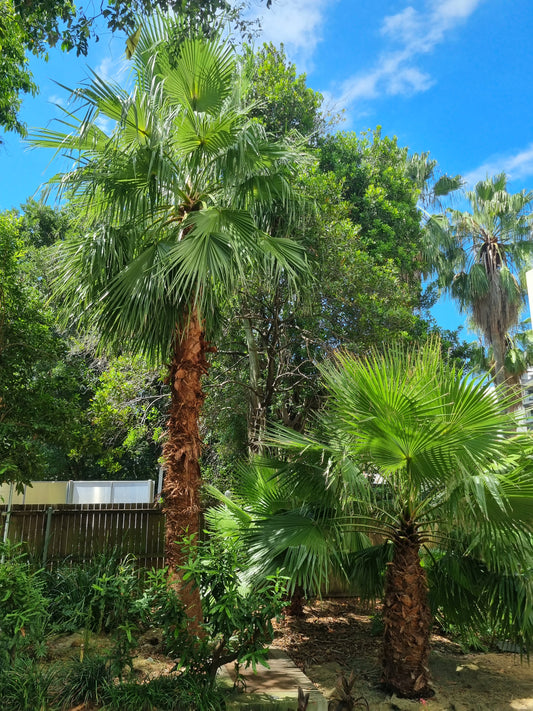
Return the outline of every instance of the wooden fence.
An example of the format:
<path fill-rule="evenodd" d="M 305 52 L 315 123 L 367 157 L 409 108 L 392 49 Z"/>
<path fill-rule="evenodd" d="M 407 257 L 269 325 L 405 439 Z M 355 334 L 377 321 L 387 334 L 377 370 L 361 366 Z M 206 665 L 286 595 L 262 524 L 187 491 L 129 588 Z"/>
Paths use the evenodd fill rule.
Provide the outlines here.
<path fill-rule="evenodd" d="M 165 520 L 162 511 L 151 504 L 64 504 L 49 506 L 51 505 L 13 505 L 9 514 L 6 505 L 0 505 L 0 540 L 3 540 L 5 530 L 8 525 L 8 538 L 13 543 L 24 542 L 29 553 L 45 565 L 52 566 L 64 561 L 83 562 L 104 551 L 114 550 L 121 556 L 128 554 L 134 555 L 139 566 L 150 568 L 164 566 L 164 536 Z"/>

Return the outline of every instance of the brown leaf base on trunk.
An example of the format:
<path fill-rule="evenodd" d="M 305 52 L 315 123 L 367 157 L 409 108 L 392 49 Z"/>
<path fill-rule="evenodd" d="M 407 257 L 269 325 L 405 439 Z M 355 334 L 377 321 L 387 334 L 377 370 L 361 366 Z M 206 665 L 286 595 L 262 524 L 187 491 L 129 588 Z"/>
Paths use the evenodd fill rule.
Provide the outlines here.
<path fill-rule="evenodd" d="M 167 423 L 168 438 L 163 449 L 165 464 L 165 478 L 162 492 L 166 519 L 166 532 L 165 551 L 166 563 L 169 567 L 171 584 L 178 587 L 180 596 L 186 606 L 188 616 L 193 619 L 189 631 L 197 631 L 202 618 L 201 602 L 198 589 L 182 581 L 176 567 L 184 562 L 183 554 L 178 541 L 184 536 L 198 536 L 200 511 L 199 493 L 201 482 L 199 463 L 201 447 L 198 425 L 200 410 L 205 397 L 201 385 L 201 378 L 207 372 L 208 364 L 205 355 L 209 348 L 203 337 L 203 330 L 195 311 L 187 322 L 182 338 L 176 337 L 173 357 L 169 370 L 169 380 L 171 387 L 171 399 L 170 414 Z"/>
<path fill-rule="evenodd" d="M 395 549 L 393 561 L 388 564 L 383 611 L 384 632 L 382 684 L 387 690 L 405 698 L 429 698 L 434 693 L 429 686 L 429 678 L 428 661 L 430 649 L 429 643 L 432 624 L 432 617 L 427 600 L 427 584 L 425 570 L 420 566 L 419 549 L 419 541 L 416 532 L 406 527 L 405 535 L 397 538 L 394 543 Z"/>
<path fill-rule="evenodd" d="M 291 595 L 287 597 L 288 604 L 283 610 L 284 614 L 297 617 L 304 617 L 305 592 L 302 586 L 297 585 Z"/>

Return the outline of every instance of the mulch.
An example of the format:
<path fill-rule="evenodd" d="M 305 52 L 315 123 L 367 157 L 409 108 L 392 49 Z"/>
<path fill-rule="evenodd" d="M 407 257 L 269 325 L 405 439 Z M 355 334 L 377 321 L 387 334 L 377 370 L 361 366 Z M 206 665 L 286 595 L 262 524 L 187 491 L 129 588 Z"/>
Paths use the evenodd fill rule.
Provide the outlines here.
<path fill-rule="evenodd" d="M 355 657 L 379 658 L 381 650 L 381 631 L 378 617 L 373 623 L 372 615 L 379 615 L 380 606 L 370 607 L 361 603 L 358 598 L 331 598 L 319 600 L 314 600 L 304 605 L 304 617 L 286 616 L 274 624 L 275 638 L 272 646 L 281 649 L 287 653 L 298 667 L 304 670 L 310 666 L 331 663 L 337 663 L 341 668 L 349 666 L 349 661 Z"/>

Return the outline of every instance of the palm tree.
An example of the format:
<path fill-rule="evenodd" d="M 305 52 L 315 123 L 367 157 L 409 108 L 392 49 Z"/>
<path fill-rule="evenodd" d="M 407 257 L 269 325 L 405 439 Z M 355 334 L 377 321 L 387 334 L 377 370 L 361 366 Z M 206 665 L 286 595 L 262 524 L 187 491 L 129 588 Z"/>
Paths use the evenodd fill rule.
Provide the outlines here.
<path fill-rule="evenodd" d="M 435 613 L 446 617 L 468 629 L 488 621 L 502 634 L 529 645 L 533 640 L 533 596 L 532 571 L 533 490 L 530 457 L 532 448 L 530 435 L 517 435 L 514 417 L 503 411 L 487 378 L 475 380 L 441 359 L 439 343 L 431 343 L 419 349 L 405 350 L 395 347 L 359 360 L 345 353 L 322 369 L 329 396 L 327 407 L 318 418 L 318 433 L 302 434 L 280 429 L 272 440 L 288 454 L 285 460 L 278 462 L 275 480 L 288 491 L 308 488 L 307 501 L 325 501 L 322 519 L 315 514 L 314 536 L 321 531 L 344 530 L 346 539 L 358 532 L 372 538 L 373 544 L 359 551 L 345 544 L 331 553 L 345 553 L 343 564 L 349 578 L 368 596 L 376 595 L 382 575 L 384 632 L 382 680 L 386 688 L 404 697 L 421 697 L 431 692 L 427 663 L 430 650 L 430 636 Z M 291 540 L 293 559 L 305 551 L 305 541 L 297 536 L 304 504 L 280 517 L 254 515 L 245 543 L 267 573 L 279 541 Z M 302 577 L 312 558 L 301 555 Z M 308 474 L 321 467 L 322 477 Z M 330 505 L 334 498 L 340 501 L 336 507 Z"/>
<path fill-rule="evenodd" d="M 428 223 L 425 257 L 431 271 L 436 271 L 439 285 L 458 301 L 461 309 L 471 313 L 473 323 L 482 333 L 488 346 L 492 347 L 495 379 L 498 384 L 513 381 L 512 373 L 506 368 L 506 355 L 509 330 L 517 324 L 525 292 L 521 278 L 525 267 L 529 267 L 533 249 L 531 240 L 533 192 L 508 193 L 505 173 L 478 183 L 473 191 L 465 193 L 471 208 L 470 213 L 450 208 L 445 214 L 433 216 Z"/>
<path fill-rule="evenodd" d="M 133 57 L 133 88 L 129 91 L 94 74 L 86 84 L 72 93 L 83 111 L 65 111 L 64 131 L 41 129 L 33 133 L 32 145 L 52 147 L 70 160 L 72 167 L 50 181 L 77 206 L 82 232 L 59 247 L 58 293 L 66 312 L 96 329 L 106 347 L 142 353 L 155 362 L 167 362 L 171 402 L 163 451 L 166 471 L 163 493 L 166 516 L 166 562 L 172 567 L 182 562 L 176 541 L 185 534 L 196 536 L 199 529 L 200 443 L 198 420 L 204 396 L 200 379 L 208 370 L 207 354 L 212 348 L 205 338 L 215 332 L 218 302 L 234 290 L 240 278 L 266 256 L 281 265 L 289 276 L 306 267 L 302 251 L 292 240 L 268 236 L 268 210 L 275 206 L 291 215 L 294 211 L 294 194 L 290 187 L 299 156 L 287 146 L 270 141 L 259 124 L 250 119 L 240 93 L 245 82 L 232 48 L 218 39 L 180 38 L 178 45 L 172 41 L 177 21 L 157 16 L 142 26 Z"/>

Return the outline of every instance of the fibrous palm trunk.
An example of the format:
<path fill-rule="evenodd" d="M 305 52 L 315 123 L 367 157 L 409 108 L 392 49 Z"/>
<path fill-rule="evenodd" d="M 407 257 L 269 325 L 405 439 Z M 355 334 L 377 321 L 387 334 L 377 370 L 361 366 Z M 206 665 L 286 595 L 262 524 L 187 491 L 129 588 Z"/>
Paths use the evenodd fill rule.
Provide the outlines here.
<path fill-rule="evenodd" d="M 171 387 L 171 403 L 167 429 L 168 437 L 163 449 L 165 464 L 165 478 L 162 492 L 166 517 L 165 557 L 171 576 L 175 576 L 176 567 L 184 562 L 182 546 L 178 543 L 183 536 L 199 535 L 200 507 L 199 497 L 201 481 L 199 462 L 201 447 L 198 424 L 201 407 L 205 398 L 201 385 L 201 379 L 208 369 L 206 354 L 208 348 L 197 313 L 193 310 L 181 334 L 176 335 L 173 357 L 169 370 L 169 380 Z M 181 599 L 186 606 L 188 616 L 198 623 L 202 620 L 201 603 L 198 589 L 182 583 L 178 572 L 175 580 L 179 583 Z"/>
<path fill-rule="evenodd" d="M 430 648 L 429 643 L 432 622 L 432 618 L 427 599 L 427 583 L 425 571 L 420 564 L 419 551 L 420 543 L 415 528 L 406 524 L 404 529 L 394 542 L 394 556 L 387 568 L 383 616 L 384 621 L 383 675 L 382 682 L 385 687 L 399 696 L 409 698 L 419 698 L 433 693 L 429 687 L 429 672 L 427 666 Z"/>

